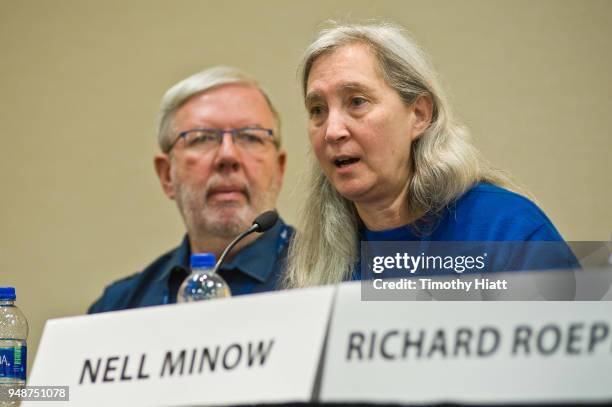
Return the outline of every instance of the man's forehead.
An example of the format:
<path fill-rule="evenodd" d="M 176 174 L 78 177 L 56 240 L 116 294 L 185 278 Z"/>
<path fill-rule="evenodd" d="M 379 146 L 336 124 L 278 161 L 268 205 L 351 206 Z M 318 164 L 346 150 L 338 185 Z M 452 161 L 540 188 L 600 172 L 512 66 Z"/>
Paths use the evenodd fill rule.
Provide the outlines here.
<path fill-rule="evenodd" d="M 253 84 L 247 83 L 230 83 L 216 86 L 198 93 L 190 97 L 184 104 L 184 105 L 196 103 L 209 103 L 215 106 L 220 104 L 232 102 L 232 103 L 241 102 L 244 104 L 250 104 L 254 102 L 259 103 L 267 104 L 266 98 L 258 87 Z"/>
<path fill-rule="evenodd" d="M 246 83 L 232 83 L 218 86 L 199 93 L 188 99 L 177 111 L 175 117 L 175 122 L 190 121 L 213 120 L 223 122 L 241 122 L 241 125 L 256 124 L 263 126 L 271 125 L 274 121 L 273 114 L 265 97 L 259 88 L 254 85 Z"/>

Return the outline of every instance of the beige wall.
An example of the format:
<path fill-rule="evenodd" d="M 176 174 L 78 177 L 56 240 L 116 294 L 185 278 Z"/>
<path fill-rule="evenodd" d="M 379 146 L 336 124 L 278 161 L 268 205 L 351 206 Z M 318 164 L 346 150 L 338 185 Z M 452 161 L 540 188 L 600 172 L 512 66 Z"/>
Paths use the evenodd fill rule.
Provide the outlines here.
<path fill-rule="evenodd" d="M 154 173 L 151 159 L 156 150 L 154 123 L 160 97 L 168 87 L 189 74 L 215 64 L 233 64 L 253 73 L 268 87 L 284 118 L 283 132 L 290 160 L 279 208 L 288 221 L 296 220 L 296 204 L 300 199 L 299 176 L 303 168 L 307 146 L 304 113 L 295 76 L 301 53 L 326 18 L 347 19 L 388 18 L 407 27 L 430 55 L 448 89 L 457 112 L 473 131 L 475 143 L 494 163 L 509 170 L 538 197 L 539 202 L 567 240 L 607 240 L 612 232 L 611 188 L 612 68 L 612 1 L 370 1 L 150 1 L 26 1 L 0 0 L 0 132 L 2 155 L 0 162 L 0 285 L 16 285 L 19 304 L 28 315 L 31 328 L 30 344 L 34 353 L 46 319 L 82 313 L 109 282 L 139 270 L 182 238 L 183 228 L 173 203 L 164 198 Z"/>

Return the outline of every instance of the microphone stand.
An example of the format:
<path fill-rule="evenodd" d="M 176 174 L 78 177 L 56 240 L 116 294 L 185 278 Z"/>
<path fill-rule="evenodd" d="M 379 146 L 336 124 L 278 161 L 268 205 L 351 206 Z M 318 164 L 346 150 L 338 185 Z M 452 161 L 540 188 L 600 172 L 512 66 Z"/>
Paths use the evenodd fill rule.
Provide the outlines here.
<path fill-rule="evenodd" d="M 214 273 L 217 273 L 219 269 L 225 258 L 231 249 L 241 240 L 248 235 L 254 232 L 262 233 L 270 229 L 275 225 L 278 220 L 278 215 L 276 211 L 268 211 L 259 215 L 253 222 L 250 228 L 243 232 L 234 239 L 225 249 L 222 253 L 213 270 Z"/>

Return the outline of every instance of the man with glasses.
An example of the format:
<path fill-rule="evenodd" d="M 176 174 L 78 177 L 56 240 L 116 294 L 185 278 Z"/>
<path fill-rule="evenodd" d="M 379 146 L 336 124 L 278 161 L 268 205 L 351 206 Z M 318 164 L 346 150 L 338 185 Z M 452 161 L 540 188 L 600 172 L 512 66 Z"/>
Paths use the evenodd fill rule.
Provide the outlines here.
<path fill-rule="evenodd" d="M 263 212 L 274 208 L 282 183 L 287 154 L 281 149 L 280 118 L 266 94 L 255 80 L 237 69 L 226 67 L 215 67 L 189 77 L 169 89 L 162 99 L 158 135 L 161 152 L 154 157 L 155 168 L 165 195 L 176 202 L 188 232 L 180 246 L 157 259 L 142 272 L 114 283 L 106 288 L 102 297 L 90 307 L 89 313 L 141 307 L 176 302 L 177 289 L 187 275 L 190 253 L 212 252 L 218 257 L 231 240 L 250 226 L 255 217 Z M 273 228 L 261 235 L 252 235 L 241 241 L 233 250 L 220 270 L 220 274 L 228 283 L 234 295 L 276 290 L 283 270 L 288 242 L 293 230 L 280 220 Z"/>

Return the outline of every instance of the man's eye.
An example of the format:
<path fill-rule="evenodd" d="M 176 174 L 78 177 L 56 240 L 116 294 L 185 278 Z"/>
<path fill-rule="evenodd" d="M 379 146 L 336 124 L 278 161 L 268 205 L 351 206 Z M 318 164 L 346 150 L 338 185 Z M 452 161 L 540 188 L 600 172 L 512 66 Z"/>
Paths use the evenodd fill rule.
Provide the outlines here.
<path fill-rule="evenodd" d="M 215 133 L 207 132 L 193 132 L 189 138 L 189 145 L 209 143 L 216 142 L 217 138 L 218 138 L 216 134 Z"/>
<path fill-rule="evenodd" d="M 264 141 L 262 137 L 258 135 L 247 132 L 241 132 L 236 134 L 236 136 L 237 140 L 244 143 L 253 144 L 264 144 Z"/>

